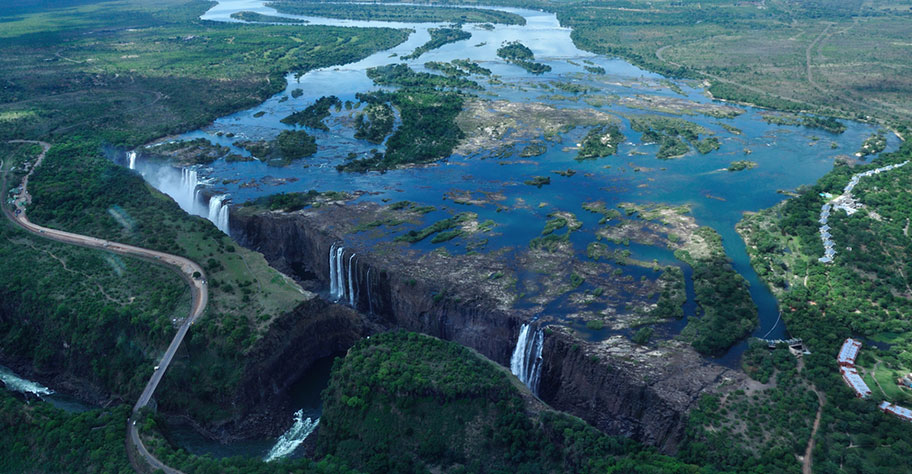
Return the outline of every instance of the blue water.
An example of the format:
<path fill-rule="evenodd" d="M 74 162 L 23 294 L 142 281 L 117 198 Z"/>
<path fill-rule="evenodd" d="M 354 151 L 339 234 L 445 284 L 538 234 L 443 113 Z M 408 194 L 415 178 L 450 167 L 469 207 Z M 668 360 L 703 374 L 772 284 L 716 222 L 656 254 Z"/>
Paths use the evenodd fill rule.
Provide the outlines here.
<path fill-rule="evenodd" d="M 846 122 L 847 132 L 836 136 L 820 130 L 766 124 L 759 109 L 742 107 L 744 114 L 727 120 L 701 115 L 681 116 L 714 132 L 722 147 L 704 156 L 693 152 L 676 160 L 657 160 L 658 146 L 640 143 L 640 134 L 630 129 L 628 117 L 649 112 L 613 103 L 597 110 L 620 117 L 625 140 L 616 156 L 579 163 L 572 148 L 587 132 L 585 126 L 568 131 L 548 144 L 548 152 L 538 157 L 494 159 L 489 150 L 467 156 L 455 155 L 437 165 L 378 173 L 339 173 L 334 169 L 351 152 L 363 157 L 382 147 L 353 138 L 352 111 L 335 112 L 326 122 L 330 131 L 311 130 L 320 149 L 316 155 L 284 167 L 273 167 L 257 161 L 233 163 L 219 161 L 199 170 L 200 176 L 209 179 L 212 192 L 227 193 L 234 204 L 274 193 L 302 191 L 366 191 L 360 199 L 378 202 L 407 200 L 437 207 L 420 226 L 403 225 L 396 229 L 402 233 L 461 211 L 477 212 L 479 222 L 490 219 L 498 223 L 484 250 L 527 248 L 529 240 L 539 234 L 549 213 L 560 210 L 574 213 L 585 225 L 570 238 L 579 257 L 585 258 L 586 243 L 593 241 L 599 217 L 580 208 L 582 203 L 600 200 L 610 209 L 623 202 L 689 205 L 697 223 L 718 230 L 735 268 L 748 282 L 761 319 L 754 335 L 778 338 L 787 334 L 783 323 L 774 326 L 779 314 L 775 299 L 751 268 L 743 243 L 734 228 L 744 213 L 769 207 L 784 199 L 778 192 L 814 182 L 832 168 L 835 155 L 851 155 L 876 128 L 858 122 Z M 592 108 L 583 101 L 546 99 L 552 94 L 573 95 L 556 89 L 550 92 L 537 85 L 557 80 L 593 87 L 600 94 L 629 98 L 640 95 L 682 98 L 703 104 L 712 102 L 703 89 L 675 81 L 687 97 L 674 92 L 662 76 L 642 70 L 621 60 L 599 56 L 577 49 L 570 39 L 570 29 L 562 28 L 552 13 L 499 7 L 527 18 L 526 26 L 497 25 L 492 32 L 469 25 L 462 27 L 473 34 L 471 39 L 443 46 L 406 63 L 421 71 L 425 62 L 469 58 L 492 70 L 502 84 L 490 85 L 485 77 L 471 77 L 485 87 L 478 97 L 526 103 L 541 102 L 561 108 Z M 298 77 L 289 74 L 287 89 L 259 106 L 220 118 L 211 125 L 179 137 L 189 139 L 203 137 L 245 156 L 250 154 L 232 145 L 236 140 L 273 138 L 282 130 L 296 128 L 281 124 L 280 119 L 313 103 L 319 97 L 330 94 L 356 103 L 355 94 L 377 89 L 365 74 L 367 68 L 395 62 L 429 39 L 427 29 L 438 25 L 332 20 L 302 16 L 313 24 L 408 27 L 415 30 L 405 43 L 352 64 L 315 70 Z M 520 40 L 532 49 L 538 61 L 553 66 L 551 72 L 537 77 L 496 57 L 496 49 L 505 41 Z M 635 258 L 683 267 L 687 280 L 686 316 L 696 314 L 690 268 L 675 259 L 669 250 L 634 244 L 629 247 Z M 222 1 L 202 18 L 230 22 L 230 12 L 246 10 L 282 16 L 256 0 Z M 448 191 L 465 191 L 502 193 L 506 200 L 481 206 L 463 206 L 443 198 Z M 451 253 L 465 252 L 466 241 L 461 239 L 433 245 L 428 238 L 412 247 L 427 251 L 444 246 Z M 731 161 L 744 159 L 759 163 L 756 169 L 732 173 L 724 170 Z M 536 175 L 551 176 L 551 184 L 538 189 L 522 182 Z M 624 274 L 657 278 L 661 273 L 626 265 Z M 559 317 L 566 309 L 559 299 L 548 304 L 544 313 Z M 744 348 L 743 343 L 719 361 L 734 364 Z M 677 333 L 686 321 L 672 321 L 662 328 L 670 334 Z M 608 72 L 598 76 L 585 71 L 586 60 Z M 551 171 L 576 169 L 576 176 L 562 178 Z M 888 135 L 888 151 L 896 148 L 898 139 Z M 723 123 L 742 130 L 740 135 L 725 130 Z M 301 97 L 290 98 L 291 90 L 302 89 Z M 233 133 L 235 137 L 217 136 L 216 132 Z M 597 338 L 610 333 L 605 331 L 589 336 Z"/>

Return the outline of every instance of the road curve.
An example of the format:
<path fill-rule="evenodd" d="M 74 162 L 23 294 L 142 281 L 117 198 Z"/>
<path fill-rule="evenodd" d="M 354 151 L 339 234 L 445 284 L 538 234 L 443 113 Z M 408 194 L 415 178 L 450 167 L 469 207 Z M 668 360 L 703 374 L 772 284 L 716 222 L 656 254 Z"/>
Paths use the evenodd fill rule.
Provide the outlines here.
<path fill-rule="evenodd" d="M 33 143 L 41 145 L 43 150 L 29 172 L 23 179 L 20 193 L 12 210 L 6 206 L 1 206 L 5 216 L 25 230 L 54 241 L 113 252 L 122 255 L 141 258 L 171 266 L 178 269 L 183 279 L 190 285 L 192 302 L 189 315 L 182 323 L 133 408 L 133 415 L 128 422 L 128 441 L 153 469 L 158 469 L 170 474 L 179 474 L 178 470 L 168 467 L 156 458 L 146 449 L 139 435 L 135 420 L 138 411 L 148 405 L 158 385 L 189 329 L 204 312 L 208 302 L 208 289 L 204 270 L 200 265 L 186 258 L 157 251 L 97 238 L 39 226 L 29 221 L 26 214 L 26 206 L 33 201 L 27 189 L 28 179 L 43 160 L 51 144 L 43 142 L 20 140 L 15 140 L 10 143 Z M 2 189 L 6 189 L 7 173 L 4 173 Z"/>

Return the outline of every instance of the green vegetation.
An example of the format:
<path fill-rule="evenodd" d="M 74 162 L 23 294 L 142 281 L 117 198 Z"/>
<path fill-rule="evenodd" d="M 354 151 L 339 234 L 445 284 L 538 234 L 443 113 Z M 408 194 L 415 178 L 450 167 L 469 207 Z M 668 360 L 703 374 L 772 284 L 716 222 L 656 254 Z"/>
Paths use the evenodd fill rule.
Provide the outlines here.
<path fill-rule="evenodd" d="M 735 390 L 724 397 L 705 395 L 691 413 L 688 429 L 689 435 L 679 453 L 680 459 L 717 469 L 728 469 L 738 472 L 801 472 L 796 456 L 804 456 L 819 401 L 804 373 L 798 373 L 796 360 L 785 347 L 770 351 L 765 344 L 753 342 L 743 358 L 745 369 L 763 383 L 770 383 L 768 387 L 752 387 L 746 390 Z M 825 472 L 839 472 L 839 468 L 822 461 L 820 453 L 815 451 L 813 460 L 815 468 Z"/>
<path fill-rule="evenodd" d="M 576 158 L 579 161 L 609 156 L 615 154 L 618 146 L 625 138 L 616 124 L 603 124 L 590 130 L 582 141 L 582 145 Z"/>
<path fill-rule="evenodd" d="M 759 165 L 755 162 L 747 160 L 732 161 L 726 169 L 730 172 L 735 172 L 754 168 Z"/>
<path fill-rule="evenodd" d="M 273 166 L 285 166 L 298 159 L 313 155 L 317 150 L 315 138 L 302 130 L 282 130 L 274 141 L 238 141 L 233 145 L 246 149 L 255 157 Z"/>
<path fill-rule="evenodd" d="M 541 74 L 551 71 L 551 67 L 544 64 L 534 62 L 534 54 L 530 49 L 518 41 L 503 44 L 497 51 L 498 56 L 513 64 L 521 67 L 533 74 Z"/>
<path fill-rule="evenodd" d="M 436 87 L 472 87 L 476 83 L 460 78 L 452 78 L 426 73 L 416 73 L 404 64 L 399 64 L 369 69 L 367 75 L 380 85 L 398 85 L 403 87 L 393 92 L 378 91 L 358 96 L 360 100 L 373 105 L 388 104 L 397 108 L 401 119 L 401 124 L 386 141 L 386 151 L 367 158 L 352 159 L 336 167 L 341 171 L 365 172 L 372 170 L 383 171 L 410 164 L 426 164 L 449 157 L 464 133 L 454 122 L 464 103 L 464 95 L 458 91 L 441 90 Z M 384 126 L 373 135 L 377 137 L 386 130 L 385 125 L 379 124 Z"/>
<path fill-rule="evenodd" d="M 875 155 L 881 152 L 886 148 L 887 142 L 883 131 L 881 130 L 867 138 L 862 145 L 855 156 L 864 157 L 871 155 Z"/>
<path fill-rule="evenodd" d="M 644 68 L 670 76 L 708 80 L 713 97 L 783 110 L 833 114 L 863 119 L 906 120 L 911 119 L 912 65 L 906 40 L 910 10 L 894 1 L 886 0 L 837 2 L 833 1 L 797 2 L 769 0 L 760 8 L 755 4 L 733 0 L 712 0 L 709 4 L 668 0 L 634 0 L 621 2 L 571 2 L 543 6 L 556 12 L 562 25 L 573 28 L 572 39 L 582 49 L 610 56 L 620 56 Z"/>
<path fill-rule="evenodd" d="M 229 147 L 214 144 L 205 138 L 198 138 L 196 139 L 162 143 L 157 145 L 150 149 L 143 149 L 144 159 L 156 159 L 163 158 L 183 166 L 201 164 L 209 164 L 223 157 L 225 157 L 231 152 Z"/>
<path fill-rule="evenodd" d="M 279 153 L 283 160 L 289 161 L 313 155 L 317 150 L 317 148 L 314 137 L 301 130 L 283 130 L 277 137 L 276 142 Z"/>
<path fill-rule="evenodd" d="M 375 144 L 381 144 L 392 131 L 394 126 L 395 118 L 392 107 L 386 103 L 369 103 L 364 113 L 360 113 L 356 116 L 355 127 L 355 138 L 366 140 Z"/>
<path fill-rule="evenodd" d="M 446 76 L 453 77 L 463 77 L 474 74 L 479 75 L 490 76 L 492 72 L 488 69 L 483 67 L 472 61 L 463 59 L 456 59 L 449 63 L 445 63 L 434 61 L 428 62 L 424 64 L 426 68 L 443 72 Z"/>
<path fill-rule="evenodd" d="M 532 186 L 537 186 L 535 187 L 540 188 L 544 185 L 550 185 L 551 181 L 550 177 L 544 176 L 535 176 L 525 181 L 524 180 L 524 184 Z"/>
<path fill-rule="evenodd" d="M 124 431 L 130 411 L 129 405 L 119 405 L 111 409 L 89 411 L 76 414 L 68 414 L 44 402 L 27 404 L 13 397 L 6 390 L 0 389 L 0 449 L 4 453 L 0 460 L 0 472 L 11 472 L 125 473 L 134 472 L 128 461 L 124 445 Z"/>
<path fill-rule="evenodd" d="M 450 77 L 420 72 L 416 72 L 403 63 L 375 67 L 368 69 L 367 74 L 376 84 L 394 86 L 428 89 L 433 88 L 474 89 L 480 89 L 479 85 L 473 81 L 459 77 Z"/>
<path fill-rule="evenodd" d="M 361 4 L 353 5 L 317 3 L 289 0 L 277 0 L 266 4 L 282 13 L 306 16 L 313 16 L 357 20 L 407 22 L 411 23 L 422 22 L 492 23 L 521 25 L 525 24 L 525 19 L 519 15 L 498 11 L 469 8 L 447 7 L 432 7 L 408 5 Z"/>
<path fill-rule="evenodd" d="M 243 11 L 239 12 L 231 13 L 231 18 L 248 22 L 280 23 L 301 24 L 309 23 L 309 21 L 303 19 L 266 15 L 250 11 Z"/>
<path fill-rule="evenodd" d="M 335 96 L 325 96 L 316 100 L 315 103 L 309 106 L 304 111 L 295 112 L 287 117 L 281 119 L 281 122 L 290 125 L 297 125 L 325 131 L 329 130 L 327 126 L 322 121 L 330 115 L 330 107 L 341 105 L 341 101 Z"/>
<path fill-rule="evenodd" d="M 0 95 L 0 117 L 13 113 L 18 119 L 0 122 L 0 140 L 26 138 L 54 140 L 76 133 L 86 138 L 101 140 L 109 144 L 134 147 L 168 135 L 203 126 L 219 117 L 260 103 L 285 88 L 284 75 L 292 71 L 302 73 L 314 68 L 351 62 L 403 41 L 408 35 L 400 30 L 231 24 L 199 22 L 197 17 L 211 6 L 207 1 L 169 0 L 153 3 L 129 0 L 109 7 L 93 5 L 32 14 L 5 21 L 0 41 L 4 55 L 3 75 L 6 85 Z M 66 44 L 66 51 L 59 50 L 59 44 Z"/>
<path fill-rule="evenodd" d="M 690 151 L 688 142 L 696 148 L 699 153 L 704 154 L 719 148 L 721 143 L 715 137 L 699 138 L 699 136 L 713 133 L 701 126 L 687 120 L 654 115 L 643 115 L 630 118 L 631 128 L 635 131 L 642 133 L 641 139 L 642 143 L 657 143 L 661 146 L 656 158 L 663 159 L 670 159 L 682 156 Z"/>
<path fill-rule="evenodd" d="M 397 237 L 395 241 L 414 243 L 418 242 L 433 234 L 440 233 L 432 239 L 432 243 L 438 243 L 450 240 L 462 234 L 457 231 L 446 233 L 443 231 L 451 231 L 469 220 L 474 218 L 476 214 L 470 213 L 461 213 L 452 217 L 440 220 L 422 229 L 410 231 L 404 235 Z"/>
<path fill-rule="evenodd" d="M 877 164 L 853 167 L 838 165 L 814 185 L 801 190 L 797 196 L 771 209 L 746 217 L 739 226 L 754 267 L 776 294 L 791 335 L 802 338 L 813 354 L 804 356 L 808 379 L 826 396 L 827 401 L 821 422 L 814 462 L 824 472 L 837 471 L 839 467 L 858 472 L 901 472 L 908 461 L 908 452 L 894 447 L 912 444 L 912 436 L 908 424 L 879 413 L 874 407 L 883 394 L 873 386 L 875 402 L 858 400 L 841 379 L 834 359 L 844 338 L 860 336 L 891 343 L 883 350 L 866 343 L 862 353 L 862 362 L 869 357 L 891 371 L 912 367 L 910 325 L 901 315 L 912 311 L 912 304 L 907 297 L 910 237 L 904 231 L 912 204 L 907 185 L 911 170 L 904 167 L 862 179 L 852 194 L 867 207 L 850 217 L 836 211 L 830 218 L 831 232 L 839 250 L 833 264 L 821 264 L 816 259 L 824 253 L 817 229 L 817 218 L 824 199 L 818 193 L 840 192 L 852 175 L 859 172 L 912 158 L 912 147 L 904 142 L 899 151 L 881 156 Z M 847 449 L 854 445 L 862 449 Z"/>
<path fill-rule="evenodd" d="M 471 33 L 458 28 L 433 28 L 428 30 L 430 35 L 429 41 L 415 49 L 411 54 L 401 57 L 405 60 L 416 59 L 426 52 L 439 48 L 447 44 L 453 43 L 471 38 Z"/>
<path fill-rule="evenodd" d="M 757 323 L 757 310 L 750 295 L 747 283 L 741 275 L 734 271 L 722 245 L 721 238 L 711 227 L 699 227 L 690 242 L 684 243 L 681 249 L 675 251 L 675 256 L 691 266 L 693 270 L 694 289 L 697 301 L 703 313 L 699 318 L 691 317 L 682 333 L 689 339 L 696 350 L 703 354 L 721 354 L 752 331 Z"/>
<path fill-rule="evenodd" d="M 620 472 L 698 472 L 697 467 L 685 465 L 625 438 L 605 436 L 576 418 L 539 408 L 531 411 L 515 380 L 504 370 L 465 347 L 414 333 L 395 332 L 378 335 L 359 342 L 344 359 L 336 360 L 324 400 L 317 450 L 318 456 L 330 454 L 365 472 L 423 472 L 434 470 L 445 472 L 566 472 L 589 473 Z"/>
<path fill-rule="evenodd" d="M 66 372 L 82 377 L 96 385 L 127 396 L 138 396 L 151 370 L 151 353 L 167 344 L 175 329 L 172 319 L 186 317 L 190 298 L 186 287 L 169 269 L 146 262 L 82 248 L 51 242 L 23 231 L 3 217 L 0 221 L 0 256 L 4 270 L 0 275 L 0 297 L 13 317 L 0 318 L 0 343 L 6 356 L 29 362 L 40 373 L 52 374 Z M 1 143 L 0 148 L 6 170 L 15 164 L 33 160 L 38 152 L 33 145 Z M 24 173 L 11 174 L 9 180 L 18 182 Z M 111 207 L 118 214 L 124 209 Z M 105 215 L 113 222 L 113 215 Z M 116 187 L 114 191 L 127 191 Z"/>

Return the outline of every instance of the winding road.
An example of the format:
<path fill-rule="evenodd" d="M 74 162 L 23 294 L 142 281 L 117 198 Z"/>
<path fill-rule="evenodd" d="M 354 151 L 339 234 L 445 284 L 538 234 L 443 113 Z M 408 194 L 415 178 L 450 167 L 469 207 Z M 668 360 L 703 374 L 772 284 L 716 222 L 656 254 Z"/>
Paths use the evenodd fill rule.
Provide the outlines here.
<path fill-rule="evenodd" d="M 26 208 L 33 200 L 27 189 L 28 181 L 32 173 L 40 165 L 51 145 L 44 142 L 21 140 L 14 140 L 9 143 L 32 143 L 40 145 L 43 149 L 29 172 L 22 180 L 20 193 L 12 210 L 7 206 L 1 206 L 4 214 L 7 218 L 27 231 L 54 241 L 107 251 L 127 256 L 136 257 L 170 266 L 178 270 L 184 280 L 190 285 L 192 302 L 190 313 L 181 325 L 161 359 L 155 367 L 153 374 L 133 408 L 133 414 L 128 422 L 127 444 L 133 446 L 153 470 L 160 470 L 170 474 L 176 474 L 181 472 L 165 465 L 147 450 L 142 441 L 136 425 L 136 415 L 140 410 L 148 405 L 153 396 L 158 385 L 189 329 L 204 312 L 208 302 L 208 289 L 204 270 L 200 265 L 186 258 L 157 251 L 40 226 L 29 221 L 26 214 Z M 1 190 L 5 191 L 8 172 L 4 172 Z M 134 462 L 134 467 L 139 471 L 145 471 Z"/>

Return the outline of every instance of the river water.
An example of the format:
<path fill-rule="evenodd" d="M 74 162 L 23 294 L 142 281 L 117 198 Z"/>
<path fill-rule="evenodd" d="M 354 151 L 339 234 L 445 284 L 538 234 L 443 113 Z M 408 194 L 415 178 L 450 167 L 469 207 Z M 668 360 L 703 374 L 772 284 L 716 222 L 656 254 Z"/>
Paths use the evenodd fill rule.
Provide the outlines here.
<path fill-rule="evenodd" d="M 738 117 L 721 119 L 699 114 L 682 116 L 714 132 L 722 147 L 704 156 L 692 152 L 676 160 L 657 160 L 658 145 L 641 144 L 639 132 L 632 131 L 628 117 L 649 112 L 619 104 L 619 99 L 647 96 L 683 99 L 702 104 L 713 102 L 698 84 L 669 80 L 618 59 L 600 56 L 578 49 L 553 13 L 510 8 L 496 8 L 523 16 L 527 25 L 496 25 L 491 31 L 469 23 L 462 28 L 472 34 L 471 39 L 449 44 L 408 61 L 400 60 L 429 39 L 428 29 L 443 25 L 342 20 L 282 15 L 257 0 L 222 0 L 201 18 L 232 23 L 231 13 L 245 11 L 307 19 L 311 25 L 408 28 L 414 30 L 406 42 L 352 64 L 315 70 L 298 77 L 290 73 L 286 90 L 253 108 L 220 118 L 208 127 L 185 134 L 180 139 L 205 138 L 247 157 L 250 153 L 231 144 L 238 140 L 273 139 L 280 131 L 294 128 L 279 121 L 324 96 L 335 95 L 343 101 L 357 102 L 354 94 L 378 89 L 365 73 L 371 67 L 403 62 L 422 72 L 425 62 L 470 59 L 493 71 L 500 83 L 490 85 L 484 77 L 471 77 L 485 88 L 475 93 L 481 98 L 545 104 L 567 109 L 592 108 L 620 117 L 625 139 L 616 156 L 577 163 L 575 146 L 588 131 L 583 127 L 569 130 L 556 141 L 545 141 L 548 148 L 543 155 L 526 159 L 511 159 L 508 165 L 481 152 L 468 156 L 455 155 L 438 165 L 376 173 L 339 173 L 335 168 L 351 152 L 363 157 L 382 147 L 355 139 L 350 110 L 337 111 L 326 121 L 330 131 L 306 130 L 317 138 L 318 154 L 285 167 L 268 166 L 258 161 L 229 163 L 222 160 L 196 170 L 213 193 L 227 194 L 232 205 L 277 192 L 318 191 L 366 191 L 363 200 L 408 200 L 439 209 L 427 215 L 424 225 L 465 210 L 479 213 L 479 221 L 490 219 L 498 224 L 485 249 L 526 248 L 530 237 L 539 235 L 547 215 L 557 210 L 573 212 L 585 225 L 572 239 L 577 252 L 584 259 L 586 242 L 593 242 L 599 216 L 581 210 L 582 203 L 601 199 L 611 208 L 623 202 L 689 205 L 698 223 L 718 230 L 735 269 L 748 281 L 761 321 L 753 335 L 779 339 L 788 333 L 779 321 L 776 300 L 755 274 L 735 226 L 745 212 L 767 208 L 784 199 L 780 191 L 812 183 L 832 168 L 836 155 L 852 155 L 877 128 L 865 124 L 846 121 L 847 130 L 839 135 L 802 127 L 772 125 L 763 120 L 764 111 L 746 106 Z M 551 72 L 535 76 L 496 57 L 496 50 L 506 41 L 520 41 L 534 51 L 537 61 L 553 67 Z M 493 192 L 505 195 L 506 213 L 492 205 L 463 207 L 443 197 L 449 191 Z M 611 102 L 596 107 L 545 86 L 555 80 L 592 88 Z M 683 266 L 664 248 L 630 245 L 634 258 Z M 466 252 L 459 239 L 440 244 L 420 243 L 414 246 L 427 251 L 442 246 L 452 253 Z M 730 162 L 744 159 L 758 163 L 755 169 L 739 172 L 725 171 Z M 551 184 L 538 189 L 520 183 L 536 175 L 551 176 Z M 744 348 L 742 343 L 719 361 L 734 365 Z M 578 173 L 570 178 L 557 177 L 552 171 L 572 168 Z M 688 281 L 688 315 L 694 312 L 692 282 Z M 637 278 L 658 276 L 638 269 L 628 269 Z M 602 67 L 606 74 L 590 74 L 584 66 Z M 888 151 L 896 148 L 899 140 L 889 134 Z M 548 307 L 559 314 L 559 304 Z M 301 96 L 290 96 L 298 88 Z"/>

